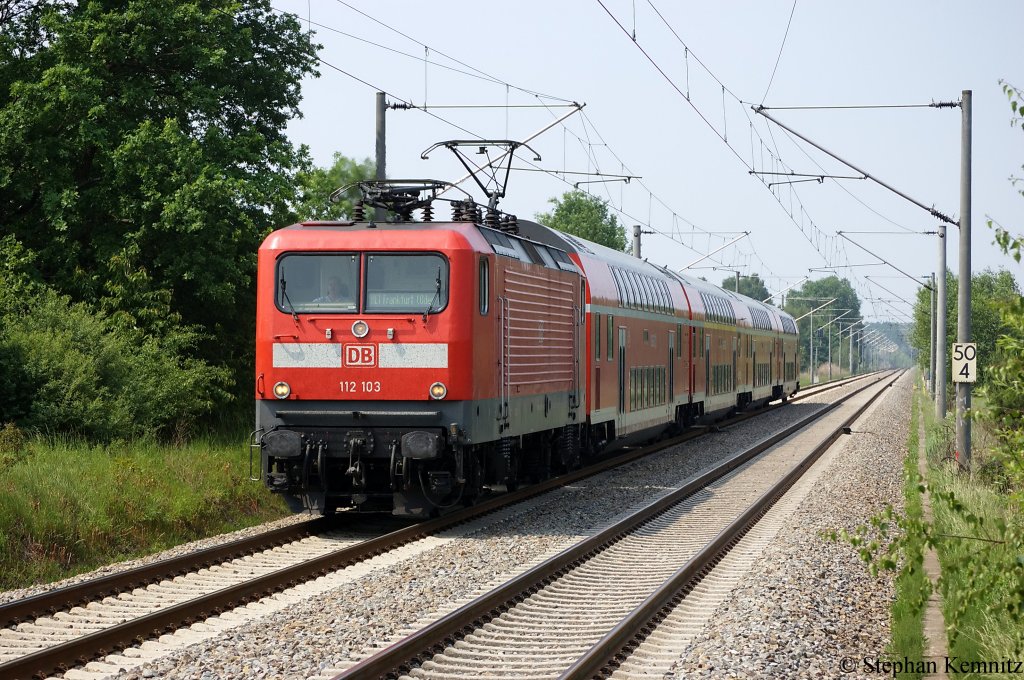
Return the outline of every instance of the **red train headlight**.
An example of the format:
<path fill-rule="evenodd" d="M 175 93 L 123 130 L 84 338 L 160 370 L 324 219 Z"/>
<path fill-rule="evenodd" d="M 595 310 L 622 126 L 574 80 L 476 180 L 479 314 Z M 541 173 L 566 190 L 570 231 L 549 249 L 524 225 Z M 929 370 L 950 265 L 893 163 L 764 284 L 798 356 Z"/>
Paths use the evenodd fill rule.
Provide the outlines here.
<path fill-rule="evenodd" d="M 446 386 L 440 382 L 434 382 L 429 389 L 429 393 L 432 399 L 439 400 L 445 398 L 447 391 Z"/>
<path fill-rule="evenodd" d="M 279 399 L 285 399 L 290 396 L 291 390 L 290 385 L 287 383 L 282 381 L 276 383 L 273 387 L 273 392 L 275 396 Z"/>

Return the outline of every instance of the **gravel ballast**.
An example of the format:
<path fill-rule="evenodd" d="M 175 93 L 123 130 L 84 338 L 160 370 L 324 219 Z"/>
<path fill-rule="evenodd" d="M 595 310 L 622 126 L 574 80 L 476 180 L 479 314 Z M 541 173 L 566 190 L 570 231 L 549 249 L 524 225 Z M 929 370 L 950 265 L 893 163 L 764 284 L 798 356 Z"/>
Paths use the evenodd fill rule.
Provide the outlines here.
<path fill-rule="evenodd" d="M 878 677 L 871 667 L 884 657 L 890 638 L 890 608 L 895 595 L 891 575 L 872 577 L 851 544 L 828 539 L 827 534 L 843 528 L 851 532 L 888 506 L 903 509 L 903 465 L 907 444 L 913 378 L 908 374 L 899 380 L 844 440 L 804 502 L 778 534 L 740 586 L 716 611 L 709 626 L 696 638 L 667 677 L 750 678 L 797 678 Z"/>

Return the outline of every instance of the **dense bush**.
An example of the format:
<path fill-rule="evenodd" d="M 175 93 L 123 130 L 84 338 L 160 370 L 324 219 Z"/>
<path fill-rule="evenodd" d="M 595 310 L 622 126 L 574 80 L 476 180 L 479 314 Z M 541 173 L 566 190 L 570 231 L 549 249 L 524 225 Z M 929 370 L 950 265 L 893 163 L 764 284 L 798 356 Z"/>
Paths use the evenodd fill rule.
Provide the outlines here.
<path fill-rule="evenodd" d="M 179 432 L 194 418 L 210 411 L 217 400 L 223 400 L 229 372 L 179 354 L 197 340 L 194 335 L 180 329 L 161 342 L 131 330 L 115 326 L 106 316 L 46 289 L 31 302 L 25 314 L 9 314 L 0 318 L 0 367 L 10 388 L 0 401 L 0 422 L 16 422 L 19 426 L 44 432 L 71 432 L 107 441 L 117 438 L 133 438 L 149 433 Z"/>

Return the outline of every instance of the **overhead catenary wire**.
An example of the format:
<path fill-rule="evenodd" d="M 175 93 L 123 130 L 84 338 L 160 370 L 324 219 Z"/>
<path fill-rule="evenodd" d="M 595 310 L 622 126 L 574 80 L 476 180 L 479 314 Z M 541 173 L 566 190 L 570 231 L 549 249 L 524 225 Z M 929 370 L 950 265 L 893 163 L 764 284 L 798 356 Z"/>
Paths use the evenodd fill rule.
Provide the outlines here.
<path fill-rule="evenodd" d="M 424 107 L 395 96 L 392 92 L 386 94 L 403 102 L 399 107 L 411 109 L 442 108 L 436 105 L 426 106 L 427 92 L 427 65 L 436 66 L 457 74 L 476 78 L 505 86 L 506 94 L 511 88 L 538 98 L 541 103 L 530 107 L 553 108 L 575 105 L 568 99 L 544 94 L 534 90 L 513 85 L 430 46 L 357 8 L 341 0 L 335 1 L 383 27 L 424 48 L 424 58 L 414 55 L 318 22 L 313 22 L 310 15 L 306 17 L 307 23 L 332 32 L 411 59 L 424 62 Z M 324 65 L 344 74 L 365 85 L 372 87 L 368 82 L 341 68 L 322 60 Z M 467 70 L 456 68 L 428 58 L 431 51 L 462 66 Z M 659 204 L 671 212 L 674 218 L 679 217 L 692 225 L 693 223 L 680 216 L 662 199 L 653 195 L 649 187 L 645 187 L 652 198 L 657 200 Z M 648 218 L 647 223 L 655 233 L 667 237 L 696 252 L 701 252 L 688 244 L 681 242 L 670 234 L 652 227 Z M 585 151 L 596 169 L 600 167 L 597 158 L 592 152 L 592 144 L 588 144 L 591 148 Z M 612 208 L 625 217 L 635 221 L 634 217 L 616 207 L 609 197 L 609 202 Z M 443 118 L 434 116 L 461 131 L 468 132 L 465 128 Z M 527 105 L 506 105 L 506 124 L 508 111 L 512 107 L 523 108 Z M 549 102 L 543 102 L 542 98 L 563 102 L 563 104 L 553 104 Z M 290 12 L 273 8 L 278 13 L 295 16 Z M 584 133 L 589 134 L 586 125 L 583 125 Z M 578 135 L 569 131 L 573 136 L 580 140 Z M 586 121 L 593 127 L 592 121 Z M 377 90 L 384 91 L 384 87 Z"/>
<path fill-rule="evenodd" d="M 777 71 L 792 22 L 795 11 L 797 0 L 793 0 L 793 3 L 781 45 L 780 46 L 779 53 L 772 71 L 772 73 L 762 99 L 762 105 L 767 97 Z"/>
<path fill-rule="evenodd" d="M 795 196 L 801 220 L 797 225 L 818 252 L 822 255 L 826 262 L 833 263 L 840 254 L 845 255 L 845 247 L 837 237 L 824 234 L 811 219 L 810 226 L 813 235 L 808 235 L 805 231 L 803 223 L 806 212 L 794 189 L 791 185 L 787 187 L 791 204 Z M 689 49 L 665 18 L 649 0 L 649 3 L 656 13 L 684 48 L 684 56 L 688 65 Z M 877 211 L 840 184 L 835 182 L 854 199 L 876 214 L 902 229 L 912 231 L 900 225 Z M 738 155 L 735 149 L 728 143 L 724 130 L 720 132 L 711 125 L 706 117 L 697 109 L 698 114 L 726 144 L 734 154 Z M 640 44 L 636 45 L 644 55 L 667 80 L 671 81 L 664 72 Z M 765 182 L 774 197 L 785 208 L 782 197 L 784 195 L 772 189 L 779 184 L 775 182 L 769 183 Z M 724 92 L 729 89 L 694 55 L 696 60 L 703 67 L 710 77 L 720 84 Z M 784 166 L 779 152 L 777 143 L 775 143 L 775 154 L 770 154 L 773 165 L 778 163 Z M 689 75 L 687 67 L 687 90 L 685 99 L 692 107 L 696 108 L 689 95 Z M 797 212 L 792 206 L 786 211 L 792 221 L 797 224 L 796 216 Z M 944 108 L 954 104 L 940 102 L 923 106 L 932 106 L 938 108 Z M 615 20 L 614 16 L 602 2 L 597 0 L 605 12 Z M 751 143 L 751 163 L 749 167 L 753 165 L 753 158 L 754 154 L 753 143 Z M 769 125 L 767 129 L 774 142 L 774 136 Z M 752 134 L 756 134 L 751 120 L 750 127 Z M 806 151 L 799 145 L 796 145 L 805 155 Z M 737 101 L 742 104 L 743 100 L 736 97 Z M 679 91 L 679 87 L 673 84 L 674 89 Z"/>
<path fill-rule="evenodd" d="M 342 0 L 335 0 L 336 3 L 343 6 L 377 24 L 424 48 L 428 48 L 432 51 L 466 68 L 495 83 L 504 85 L 533 96 L 570 103 L 570 100 L 511 84 L 504 80 L 483 71 L 446 53 L 428 45 L 367 13 Z"/>
<path fill-rule="evenodd" d="M 318 61 L 325 66 L 345 75 L 368 87 L 381 92 L 406 104 L 410 103 L 378 86 L 371 83 L 323 59 L 318 57 Z M 480 137 L 478 133 L 472 131 L 421 107 L 409 105 L 408 109 L 420 111 L 445 123 L 471 136 Z M 567 185 L 572 186 L 570 182 L 559 175 L 558 171 L 535 167 L 535 170 L 546 173 Z M 704 255 L 704 252 L 681 241 L 675 240 L 681 245 L 696 253 Z M 639 219 L 623 211 L 617 211 L 632 221 L 640 221 Z M 717 235 L 717 232 L 705 231 L 710 235 Z M 531 161 L 524 159 L 520 159 L 529 164 L 534 165 Z M 659 231 L 658 233 L 666 235 Z"/>
<path fill-rule="evenodd" d="M 685 94 L 666 72 L 638 41 L 633 42 L 644 56 L 678 94 L 684 98 L 691 107 L 712 131 L 725 143 L 727 147 L 748 170 L 753 170 L 753 160 L 748 164 L 733 146 L 729 144 L 724 131 L 720 131 L 714 126 L 703 112 L 690 99 L 688 89 Z M 684 46 L 684 54 L 688 55 L 692 52 L 671 25 L 652 2 L 648 0 L 648 3 L 680 44 Z M 727 93 L 738 102 L 743 102 L 694 54 L 695 60 L 721 88 L 723 93 Z M 596 0 L 615 24 L 625 33 L 626 29 L 618 19 L 601 0 Z M 827 258 L 813 238 L 807 237 L 811 243 L 827 263 Z M 773 192 L 778 202 L 782 204 L 781 198 Z M 790 218 L 794 220 L 792 211 L 788 211 Z M 812 223 L 812 227 L 820 232 L 819 228 Z"/>
<path fill-rule="evenodd" d="M 934 102 L 926 104 L 887 104 L 865 105 L 816 105 L 794 106 L 764 106 L 762 99 L 762 104 L 756 105 L 752 102 L 741 102 L 753 106 L 759 106 L 766 110 L 831 110 L 880 109 L 936 108 L 946 108 L 958 106 L 958 102 Z"/>
<path fill-rule="evenodd" d="M 940 212 L 933 207 L 927 206 L 906 194 L 842 158 L 777 120 L 763 111 L 764 107 L 754 107 L 754 111 L 796 136 L 856 171 L 901 197 L 923 209 L 938 219 L 949 224 L 956 225 L 956 221 Z"/>
<path fill-rule="evenodd" d="M 512 85 L 504 81 L 456 59 L 419 41 L 356 9 L 347 3 L 338 2 L 375 21 L 405 38 L 423 46 L 425 53 L 428 57 L 431 51 L 462 65 L 468 70 L 458 69 L 442 63 L 434 59 L 421 58 L 395 50 L 371 41 L 363 41 L 369 44 L 400 53 L 411 59 L 419 59 L 425 61 L 425 69 L 429 61 L 429 66 L 437 66 L 455 74 L 473 76 L 493 82 L 504 85 L 507 93 L 510 87 L 538 98 L 545 97 L 563 102 L 568 102 L 572 100 L 542 94 L 533 90 Z M 703 252 L 692 243 L 685 243 L 680 236 L 688 236 L 692 237 L 692 233 L 680 233 L 677 228 L 659 229 L 653 224 L 654 220 L 653 214 L 649 214 L 646 220 L 638 219 L 625 210 L 620 197 L 617 207 L 607 187 L 604 193 L 608 194 L 610 207 L 623 217 L 633 221 L 643 222 L 654 232 L 675 241 L 697 253 Z M 678 220 L 682 220 L 693 227 L 717 238 L 721 236 L 722 232 L 708 230 L 695 224 L 675 211 L 666 201 L 656 194 L 644 182 L 638 182 L 648 193 L 649 212 L 655 204 L 668 211 L 674 224 Z M 752 258 L 757 260 L 760 264 L 767 277 L 782 278 L 775 274 L 758 254 L 756 248 L 751 252 L 744 252 L 742 248 L 738 246 L 734 260 L 747 262 L 744 266 L 749 267 Z M 576 133 L 569 130 L 569 134 L 586 145 L 585 153 L 595 169 L 600 169 L 601 164 L 594 150 L 595 145 L 591 139 L 583 140 Z M 326 66 L 343 74 L 369 87 L 373 87 L 371 83 L 333 64 L 320 60 Z M 601 137 L 592 120 L 585 116 L 586 120 L 582 128 L 585 134 L 589 136 L 592 132 Z M 466 128 L 440 116 L 432 115 L 436 119 L 452 127 L 468 134 L 474 134 Z M 532 107 L 556 108 L 563 105 L 549 101 Z M 735 98 L 734 94 L 722 82 L 721 87 L 723 98 L 726 93 Z M 555 173 L 547 172 L 564 183 L 569 184 L 564 177 L 558 177 Z M 620 158 L 612 149 L 608 148 L 611 155 L 621 162 Z M 388 93 L 393 99 L 407 101 L 391 93 Z M 411 102 L 406 103 L 411 108 L 421 108 Z M 695 55 L 695 62 L 706 68 L 699 60 Z M 385 88 L 375 87 L 375 90 L 386 91 Z M 540 168 L 534 168 L 533 171 L 544 171 Z M 727 123 L 727 113 L 722 122 Z M 728 144 L 727 138 L 723 135 L 723 140 Z M 524 107 L 524 105 L 508 105 L 511 106 Z M 439 106 L 431 106 L 430 108 L 442 108 Z M 426 99 L 426 90 L 423 98 Z M 351 35 L 344 32 L 340 34 Z M 424 85 L 426 88 L 426 76 Z"/>

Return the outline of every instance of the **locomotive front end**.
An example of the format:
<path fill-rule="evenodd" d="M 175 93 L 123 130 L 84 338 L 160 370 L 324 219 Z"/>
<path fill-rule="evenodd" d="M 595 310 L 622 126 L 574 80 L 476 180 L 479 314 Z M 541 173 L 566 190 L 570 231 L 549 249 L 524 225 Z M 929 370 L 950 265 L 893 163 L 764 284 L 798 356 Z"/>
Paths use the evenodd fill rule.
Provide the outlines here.
<path fill-rule="evenodd" d="M 277 231 L 264 242 L 259 254 L 256 381 L 257 427 L 253 444 L 259 447 L 263 480 L 272 491 L 283 494 L 293 507 L 326 514 L 351 505 L 363 510 L 391 510 L 397 515 L 422 516 L 459 500 L 466 476 L 462 466 L 466 396 L 471 393 L 470 331 L 461 320 L 473 300 L 458 285 L 474 259 L 458 232 L 442 229 L 403 229 L 400 225 L 306 224 Z"/>

